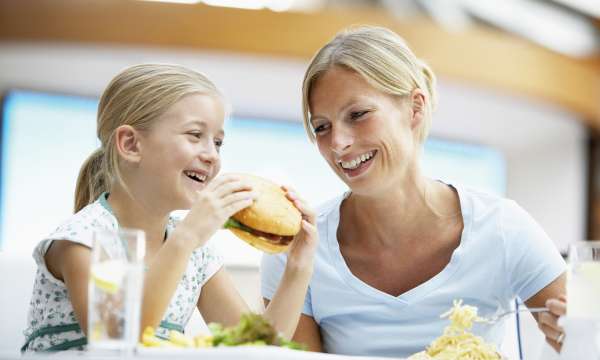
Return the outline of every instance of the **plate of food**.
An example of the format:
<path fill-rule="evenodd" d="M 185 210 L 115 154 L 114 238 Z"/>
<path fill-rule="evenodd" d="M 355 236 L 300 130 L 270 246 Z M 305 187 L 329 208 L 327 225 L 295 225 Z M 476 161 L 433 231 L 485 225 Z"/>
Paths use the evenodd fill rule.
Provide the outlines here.
<path fill-rule="evenodd" d="M 483 338 L 474 334 L 470 330 L 475 322 L 487 322 L 486 319 L 478 316 L 476 307 L 462 304 L 462 300 L 455 300 L 452 308 L 441 316 L 450 320 L 450 324 L 444 329 L 442 335 L 437 338 L 423 351 L 410 356 L 407 360 L 501 360 L 508 359 L 501 355 L 494 344 L 487 343 Z"/>

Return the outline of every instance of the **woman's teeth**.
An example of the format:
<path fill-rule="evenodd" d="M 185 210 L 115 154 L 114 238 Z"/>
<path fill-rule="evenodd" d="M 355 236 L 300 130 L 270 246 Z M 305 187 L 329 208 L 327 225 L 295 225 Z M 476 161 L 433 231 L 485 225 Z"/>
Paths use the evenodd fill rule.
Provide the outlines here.
<path fill-rule="evenodd" d="M 361 155 L 350 161 L 346 162 L 339 162 L 342 168 L 345 169 L 349 170 L 356 169 L 360 164 L 365 162 L 374 156 L 374 151 L 369 152 Z"/>
<path fill-rule="evenodd" d="M 205 182 L 206 180 L 206 175 L 202 175 L 197 173 L 193 171 L 184 171 L 184 174 L 193 180 L 200 182 Z"/>

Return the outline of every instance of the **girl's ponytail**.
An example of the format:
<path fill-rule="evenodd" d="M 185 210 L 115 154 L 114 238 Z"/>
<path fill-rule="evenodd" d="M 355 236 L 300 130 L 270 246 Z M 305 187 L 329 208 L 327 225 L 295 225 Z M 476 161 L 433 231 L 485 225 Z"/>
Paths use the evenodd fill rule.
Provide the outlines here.
<path fill-rule="evenodd" d="M 103 148 L 99 148 L 90 155 L 83 164 L 80 170 L 76 184 L 74 210 L 75 213 L 98 198 L 103 192 L 108 191 L 103 169 L 103 159 L 105 155 Z"/>

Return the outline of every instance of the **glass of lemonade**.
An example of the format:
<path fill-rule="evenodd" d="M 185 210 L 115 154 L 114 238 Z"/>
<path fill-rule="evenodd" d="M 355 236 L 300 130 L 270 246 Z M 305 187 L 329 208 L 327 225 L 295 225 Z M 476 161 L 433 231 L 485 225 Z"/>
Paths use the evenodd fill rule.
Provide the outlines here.
<path fill-rule="evenodd" d="M 567 275 L 567 316 L 574 318 L 600 319 L 600 241 L 579 241 L 570 245 L 568 257 L 569 269 Z"/>
<path fill-rule="evenodd" d="M 121 228 L 117 230 L 101 230 L 94 233 L 93 243 L 91 255 L 88 289 L 88 345 L 91 350 L 133 350 L 137 344 L 139 336 L 140 316 L 144 269 L 145 241 L 145 235 L 142 230 Z"/>

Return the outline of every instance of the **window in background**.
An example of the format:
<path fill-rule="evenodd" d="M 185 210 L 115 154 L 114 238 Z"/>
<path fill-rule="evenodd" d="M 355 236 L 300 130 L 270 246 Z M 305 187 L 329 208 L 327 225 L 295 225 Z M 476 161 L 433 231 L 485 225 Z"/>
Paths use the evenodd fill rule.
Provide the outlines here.
<path fill-rule="evenodd" d="M 72 213 L 75 183 L 81 164 L 90 153 L 99 146 L 95 130 L 96 100 L 70 96 L 20 91 L 12 91 L 5 96 L 2 111 L 2 165 L 0 223 L 0 247 L 5 251 L 29 253 L 41 238 L 50 232 Z M 225 145 L 222 151 L 222 172 L 246 172 L 256 174 L 293 187 L 312 204 L 316 205 L 344 191 L 346 187 L 333 173 L 318 153 L 316 146 L 307 141 L 301 122 L 270 120 L 235 116 L 226 123 Z M 505 192 L 505 161 L 499 152 L 488 147 L 430 138 L 426 144 L 423 159 L 423 169 L 430 177 L 479 189 L 501 195 Z M 214 240 L 224 256 L 227 265 L 256 266 L 260 258 L 260 253 L 234 237 L 227 231 L 219 231 Z"/>

